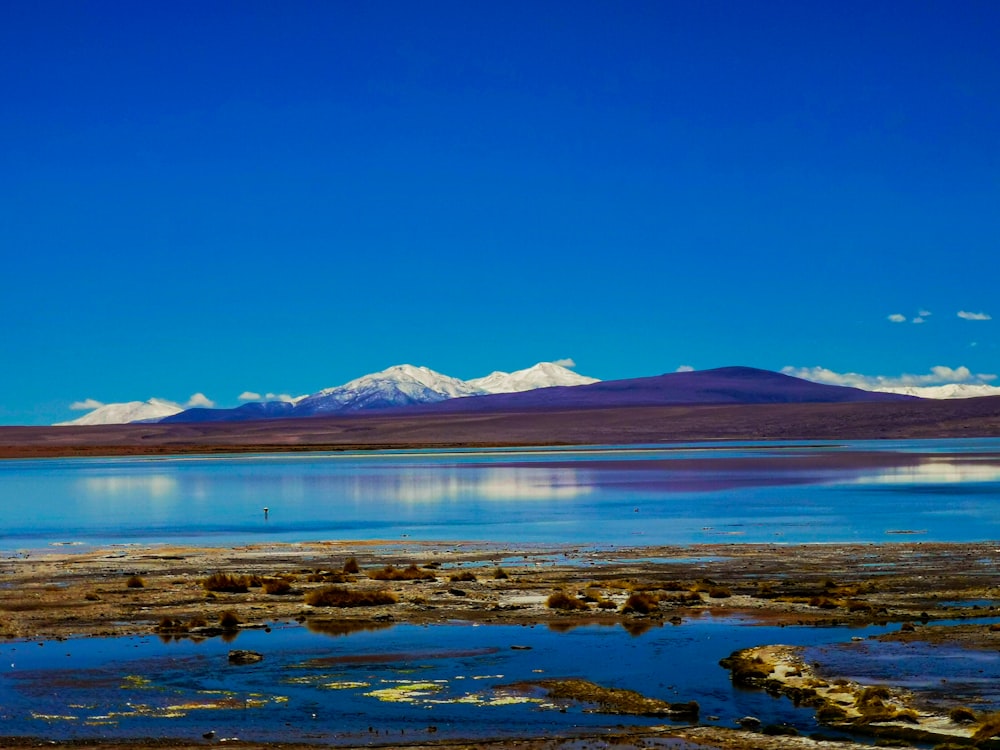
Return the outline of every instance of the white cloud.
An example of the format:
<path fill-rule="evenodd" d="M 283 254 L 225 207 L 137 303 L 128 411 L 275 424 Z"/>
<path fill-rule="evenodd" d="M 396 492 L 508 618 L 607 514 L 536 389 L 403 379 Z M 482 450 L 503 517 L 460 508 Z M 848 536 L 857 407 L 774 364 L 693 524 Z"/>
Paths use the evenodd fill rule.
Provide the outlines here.
<path fill-rule="evenodd" d="M 894 323 L 901 323 L 906 322 L 907 318 L 901 314 L 896 313 L 891 315 L 887 316 L 888 320 Z"/>
<path fill-rule="evenodd" d="M 986 321 L 992 319 L 991 315 L 984 312 L 975 313 L 962 310 L 957 313 L 958 317 L 966 320 L 975 321 Z"/>
<path fill-rule="evenodd" d="M 249 391 L 245 391 L 238 396 L 238 400 L 243 401 L 257 401 L 261 400 L 261 394 Z"/>
<path fill-rule="evenodd" d="M 883 387 L 922 386 L 958 383 L 983 384 L 996 379 L 997 375 L 984 373 L 972 373 L 965 365 L 954 368 L 946 366 L 933 366 L 928 374 L 903 374 L 896 376 L 875 375 L 873 376 L 850 372 L 840 373 L 821 367 L 798 368 L 789 366 L 781 369 L 783 373 L 815 382 L 853 387 L 871 390 Z"/>
<path fill-rule="evenodd" d="M 921 316 L 920 316 L 913 318 L 912 323 L 915 324 L 921 324 L 925 322 L 925 318 Z"/>
<path fill-rule="evenodd" d="M 264 400 L 269 401 L 280 401 L 290 403 L 294 403 L 297 399 L 289 394 L 277 394 L 268 392 L 270 393 L 265 393 Z"/>
<path fill-rule="evenodd" d="M 568 368 L 575 368 L 577 363 L 571 358 L 563 358 L 552 361 L 551 363 L 556 365 Z"/>
<path fill-rule="evenodd" d="M 918 314 L 920 318 L 926 318 L 932 315 L 932 312 L 931 312 L 927 310 L 920 310 Z"/>
<path fill-rule="evenodd" d="M 192 395 L 185 404 L 186 407 L 202 407 L 211 408 L 215 406 L 215 402 L 210 399 L 200 392 L 199 392 Z"/>
<path fill-rule="evenodd" d="M 101 407 L 105 405 L 104 403 L 91 398 L 88 398 L 82 401 L 77 401 L 70 404 L 69 408 L 72 410 L 93 410 Z"/>
<path fill-rule="evenodd" d="M 689 365 L 680 365 L 676 370 L 676 372 L 691 372 L 695 370 L 695 368 Z"/>

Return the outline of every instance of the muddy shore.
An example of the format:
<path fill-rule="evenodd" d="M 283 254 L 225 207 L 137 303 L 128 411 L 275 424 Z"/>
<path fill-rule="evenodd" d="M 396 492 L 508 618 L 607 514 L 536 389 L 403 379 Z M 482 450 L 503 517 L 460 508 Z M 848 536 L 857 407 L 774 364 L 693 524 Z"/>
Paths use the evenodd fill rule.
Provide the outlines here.
<path fill-rule="evenodd" d="M 990 543 L 960 544 L 902 543 L 882 545 L 708 545 L 600 550 L 575 547 L 513 548 L 495 544 L 378 541 L 251 545 L 228 548 L 157 546 L 9 553 L 0 562 L 0 639 L 37 640 L 158 633 L 162 638 L 204 638 L 296 620 L 315 630 L 344 633 L 402 623 L 432 624 L 458 620 L 505 624 L 542 624 L 559 629 L 594 622 L 617 625 L 636 633 L 705 616 L 730 614 L 773 625 L 812 625 L 898 623 L 900 637 L 954 638 L 954 642 L 970 648 L 1000 649 L 1000 632 L 979 620 L 1000 615 L 989 602 L 1000 601 L 1000 548 Z M 588 746 L 678 747 L 682 737 L 702 748 L 819 747 L 813 740 L 707 727 L 625 733 L 619 737 L 589 737 Z M 580 747 L 579 738 L 524 741 L 518 747 Z M 138 740 L 120 747 L 184 747 L 183 743 Z M 934 629 L 937 620 L 958 618 L 970 623 L 957 629 Z M 509 743 L 474 743 L 479 747 L 513 746 Z M 329 589 L 338 593 L 332 600 L 318 596 Z"/>
<path fill-rule="evenodd" d="M 983 398 L 875 403 L 802 403 L 703 405 L 664 405 L 551 409 L 488 413 L 426 413 L 410 410 L 366 413 L 344 416 L 238 422 L 40 427 L 0 427 L 0 458 L 85 456 L 207 454 L 226 453 L 519 446 L 639 444 L 740 440 L 833 440 L 1000 437 L 1000 396 Z"/>

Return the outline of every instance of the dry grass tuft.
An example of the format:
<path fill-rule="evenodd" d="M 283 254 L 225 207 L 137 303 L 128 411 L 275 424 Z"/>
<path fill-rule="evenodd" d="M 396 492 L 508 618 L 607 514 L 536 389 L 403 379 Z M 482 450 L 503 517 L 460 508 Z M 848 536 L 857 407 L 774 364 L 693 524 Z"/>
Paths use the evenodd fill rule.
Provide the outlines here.
<path fill-rule="evenodd" d="M 414 563 L 403 569 L 396 568 L 392 565 L 388 565 L 381 570 L 371 573 L 369 577 L 375 580 L 390 581 L 436 580 L 434 573 L 430 571 L 418 568 Z"/>
<path fill-rule="evenodd" d="M 891 693 L 888 687 L 884 686 L 870 686 L 864 688 L 856 699 L 856 706 L 881 706 L 884 700 L 891 698 Z"/>
<path fill-rule="evenodd" d="M 202 584 L 206 590 L 214 592 L 242 593 L 246 593 L 251 583 L 247 576 L 236 576 L 228 573 L 216 572 L 205 579 Z"/>
<path fill-rule="evenodd" d="M 290 593 L 292 590 L 292 586 L 287 580 L 281 579 L 263 579 L 262 586 L 265 593 L 271 595 L 281 595 Z"/>
<path fill-rule="evenodd" d="M 648 614 L 659 609 L 659 599 L 651 594 L 640 592 L 635 592 L 630 595 L 622 607 L 622 612 L 636 612 L 642 614 Z"/>
<path fill-rule="evenodd" d="M 393 592 L 385 590 L 373 591 L 353 590 L 338 586 L 330 586 L 323 589 L 315 590 L 306 594 L 305 603 L 312 606 L 354 607 L 387 605 L 396 603 L 399 599 Z"/>
<path fill-rule="evenodd" d="M 571 611 L 574 610 L 588 610 L 589 607 L 587 603 L 575 597 L 569 596 L 564 592 L 560 591 L 554 593 L 547 598 L 546 605 L 548 608 Z"/>
<path fill-rule="evenodd" d="M 470 571 L 463 571 L 459 573 L 452 574 L 448 579 L 452 582 L 475 582 L 477 579 L 474 573 Z"/>
<path fill-rule="evenodd" d="M 361 569 L 357 559 L 352 556 L 345 561 L 342 568 L 343 573 L 352 575 L 361 573 Z"/>
<path fill-rule="evenodd" d="M 506 570 L 499 566 L 497 566 L 494 571 L 493 575 L 494 579 L 502 580 L 509 579 L 509 575 Z"/>
<path fill-rule="evenodd" d="M 1000 733 L 1000 713 L 991 713 L 983 718 L 982 724 L 972 736 L 973 742 L 978 742 L 995 737 Z"/>
<path fill-rule="evenodd" d="M 976 715 L 970 708 L 959 706 L 950 710 L 948 715 L 950 720 L 955 723 L 962 724 L 974 723 L 976 720 Z"/>
<path fill-rule="evenodd" d="M 240 620 L 234 612 L 230 610 L 227 610 L 220 615 L 220 627 L 224 630 L 229 631 L 236 630 L 240 624 Z"/>
<path fill-rule="evenodd" d="M 700 595 L 697 591 L 680 591 L 682 592 L 671 593 L 660 596 L 660 601 L 677 604 L 694 604 L 703 602 Z"/>
<path fill-rule="evenodd" d="M 821 722 L 835 722 L 844 721 L 847 716 L 847 712 L 842 708 L 831 703 L 820 708 L 816 713 L 817 720 Z"/>
<path fill-rule="evenodd" d="M 125 585 L 129 588 L 141 588 L 145 587 L 145 583 L 144 579 L 137 575 L 131 575 L 127 580 Z"/>

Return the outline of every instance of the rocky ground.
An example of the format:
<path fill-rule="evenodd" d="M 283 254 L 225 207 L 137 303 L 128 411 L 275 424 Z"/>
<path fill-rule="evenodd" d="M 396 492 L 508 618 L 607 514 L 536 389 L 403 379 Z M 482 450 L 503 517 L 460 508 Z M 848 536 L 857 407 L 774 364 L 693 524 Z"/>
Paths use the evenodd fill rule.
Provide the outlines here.
<path fill-rule="evenodd" d="M 780 545 L 712 545 L 624 549 L 538 548 L 516 549 L 484 544 L 395 542 L 321 542 L 219 549 L 159 546 L 11 553 L 0 561 L 0 637 L 7 639 L 50 639 L 158 632 L 162 638 L 206 637 L 293 620 L 318 630 L 348 632 L 394 622 L 430 623 L 463 620 L 502 623 L 545 623 L 554 628 L 588 622 L 618 623 L 633 632 L 711 614 L 736 614 L 772 624 L 899 623 L 892 637 L 948 640 L 972 648 L 1000 649 L 1000 630 L 978 620 L 1000 614 L 985 602 L 1000 601 L 1000 549 L 990 544 Z M 722 748 L 823 747 L 808 738 L 771 736 L 752 731 L 699 727 L 600 738 L 526 741 L 520 747 L 717 747 Z M 799 688 L 803 670 L 792 653 L 769 653 L 760 659 L 773 667 L 763 679 L 772 689 Z M 969 618 L 968 626 L 937 629 L 936 619 Z M 975 731 L 954 733 L 957 739 L 969 743 Z M 129 747 L 174 745 L 140 741 Z M 902 704 L 892 708 L 898 715 L 911 708 Z"/>

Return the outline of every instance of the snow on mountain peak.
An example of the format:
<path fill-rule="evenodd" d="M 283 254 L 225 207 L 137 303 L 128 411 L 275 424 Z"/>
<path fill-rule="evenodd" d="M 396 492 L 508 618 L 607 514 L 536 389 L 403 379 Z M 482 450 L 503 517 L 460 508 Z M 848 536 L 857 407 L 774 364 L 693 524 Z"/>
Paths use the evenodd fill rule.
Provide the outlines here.
<path fill-rule="evenodd" d="M 57 426 L 88 426 L 131 423 L 129 422 L 156 420 L 182 412 L 185 408 L 176 403 L 162 399 L 152 398 L 146 401 L 139 401 L 105 404 L 74 420 L 57 423 Z"/>
<path fill-rule="evenodd" d="M 882 392 L 902 394 L 932 399 L 960 399 L 1000 395 L 1000 387 L 983 384 L 957 383 L 952 383 L 943 385 L 931 386 L 887 386 L 874 389 Z"/>
<path fill-rule="evenodd" d="M 300 402 L 296 407 L 299 413 L 323 413 L 403 406 L 418 403 L 432 403 L 452 398 L 479 394 L 483 392 L 461 380 L 444 375 L 428 368 L 405 364 L 390 367 L 385 370 L 358 378 L 338 387 L 324 389 Z"/>
<path fill-rule="evenodd" d="M 555 386 L 572 386 L 599 382 L 551 362 L 544 362 L 512 373 L 495 372 L 485 377 L 466 381 L 439 373 L 426 367 L 407 364 L 395 365 L 384 370 L 357 378 L 340 386 L 324 389 L 305 397 L 287 400 L 293 405 L 293 416 L 334 413 L 407 406 L 413 404 L 434 403 L 454 398 L 499 393 L 513 393 Z M 153 421 L 185 411 L 180 405 L 158 399 L 146 401 L 105 405 L 72 422 L 60 423 L 72 425 L 116 424 L 139 421 Z"/>
<path fill-rule="evenodd" d="M 488 393 L 504 393 L 519 392 L 555 386 L 574 386 L 599 382 L 597 379 L 581 375 L 559 365 L 549 362 L 542 362 L 528 368 L 509 373 L 498 371 L 484 377 L 466 381 L 467 383 Z"/>

